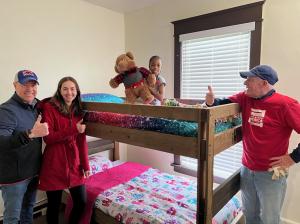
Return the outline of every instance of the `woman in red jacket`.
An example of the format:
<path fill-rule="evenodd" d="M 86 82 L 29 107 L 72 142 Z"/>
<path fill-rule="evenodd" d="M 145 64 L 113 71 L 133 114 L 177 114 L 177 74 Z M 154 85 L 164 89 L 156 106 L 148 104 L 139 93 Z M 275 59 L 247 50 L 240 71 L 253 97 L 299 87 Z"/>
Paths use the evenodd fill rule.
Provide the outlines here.
<path fill-rule="evenodd" d="M 73 207 L 69 219 L 69 223 L 78 223 L 83 212 L 86 202 L 86 198 L 85 179 L 90 175 L 87 148 L 86 137 L 84 133 L 86 127 L 83 123 L 83 113 L 80 95 L 80 89 L 75 79 L 71 77 L 64 77 L 59 82 L 56 92 L 52 98 L 45 99 L 41 104 L 44 122 L 47 122 L 49 127 L 49 135 L 44 138 L 46 145 L 43 156 L 43 161 L 40 176 L 40 180 L 39 189 L 46 191 L 48 200 L 47 215 L 47 222 L 50 224 L 58 223 L 59 209 L 63 190 L 68 188 L 71 194 L 73 202 Z"/>

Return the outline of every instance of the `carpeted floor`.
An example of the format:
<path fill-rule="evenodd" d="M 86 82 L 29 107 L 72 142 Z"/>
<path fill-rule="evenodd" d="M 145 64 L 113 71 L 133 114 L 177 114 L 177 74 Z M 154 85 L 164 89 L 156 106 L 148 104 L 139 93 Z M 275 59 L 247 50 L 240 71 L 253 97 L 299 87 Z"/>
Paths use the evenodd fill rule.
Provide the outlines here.
<path fill-rule="evenodd" d="M 46 216 L 45 215 L 37 214 L 37 216 L 34 220 L 33 224 L 47 224 L 46 220 Z M 64 219 L 64 209 L 62 206 L 59 218 L 59 224 L 66 224 L 65 220 Z"/>

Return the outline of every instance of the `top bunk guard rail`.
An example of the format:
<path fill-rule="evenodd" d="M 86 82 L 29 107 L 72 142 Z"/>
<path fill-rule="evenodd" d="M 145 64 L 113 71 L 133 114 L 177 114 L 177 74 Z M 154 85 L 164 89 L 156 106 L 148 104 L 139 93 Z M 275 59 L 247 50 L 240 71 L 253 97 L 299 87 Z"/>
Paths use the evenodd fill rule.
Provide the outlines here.
<path fill-rule="evenodd" d="M 181 107 L 163 106 L 157 106 L 138 104 L 121 104 L 111 103 L 89 102 L 83 102 L 83 106 L 85 110 L 91 111 L 108 112 L 126 114 L 135 115 L 156 117 L 168 119 L 172 119 L 183 120 L 188 121 L 199 122 L 200 116 L 201 111 L 207 111 L 205 110 L 211 111 L 210 114 L 217 118 L 222 118 L 239 113 L 239 109 L 238 104 L 233 103 L 219 106 L 215 107 L 201 108 Z M 201 118 L 204 122 L 208 122 L 208 118 L 204 116 Z"/>
<path fill-rule="evenodd" d="M 136 115 L 156 117 L 168 119 L 173 119 L 191 121 L 197 122 L 199 119 L 199 114 L 200 108 L 194 108 L 172 107 L 164 107 L 156 106 L 137 104 L 125 104 L 107 103 L 87 102 L 83 103 L 85 109 L 89 111 L 95 111 L 108 112 L 125 114 Z"/>

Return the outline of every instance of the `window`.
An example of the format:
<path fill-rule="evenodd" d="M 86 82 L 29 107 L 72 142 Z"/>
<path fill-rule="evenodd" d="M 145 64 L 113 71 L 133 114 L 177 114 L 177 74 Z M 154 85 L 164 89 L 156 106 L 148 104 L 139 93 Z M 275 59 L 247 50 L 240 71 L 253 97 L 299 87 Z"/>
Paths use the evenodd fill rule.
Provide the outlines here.
<path fill-rule="evenodd" d="M 249 69 L 251 31 L 254 27 L 254 23 L 240 25 L 223 29 L 211 30 L 208 32 L 201 32 L 191 35 L 180 35 L 181 47 L 181 63 L 182 67 L 181 72 L 181 85 L 180 98 L 187 99 L 204 99 L 206 94 L 208 85 L 212 86 L 216 97 L 227 97 L 244 89 L 243 81 L 240 77 L 239 72 L 244 71 Z M 242 143 L 239 143 L 234 146 L 222 152 L 214 158 L 214 174 L 219 177 L 226 179 L 238 169 L 241 167 Z M 181 165 L 196 170 L 197 168 L 197 160 L 186 157 L 181 157 Z M 218 31 L 225 34 L 214 36 L 209 35 Z M 248 28 L 248 30 L 243 32 L 241 28 Z"/>
<path fill-rule="evenodd" d="M 184 99 L 204 99 L 206 94 L 208 85 L 212 86 L 216 97 L 227 97 L 244 89 L 243 80 L 239 77 L 239 72 L 246 70 L 255 65 L 259 64 L 260 58 L 261 19 L 263 2 L 260 2 L 251 4 L 217 12 L 179 21 L 174 22 L 175 52 L 175 61 L 174 68 L 175 72 L 174 95 Z M 219 177 L 226 178 L 236 171 L 241 166 L 242 144 L 240 143 L 214 157 L 214 174 Z M 195 176 L 197 167 L 197 161 L 191 158 L 180 156 L 175 156 L 175 171 Z"/>
<path fill-rule="evenodd" d="M 243 81 L 239 75 L 239 71 L 244 71 L 249 69 L 251 30 L 254 29 L 254 23 L 246 24 L 229 27 L 223 29 L 209 30 L 211 32 L 199 32 L 193 35 L 180 35 L 181 47 L 181 68 L 180 77 L 181 83 L 180 98 L 187 99 L 204 99 L 206 94 L 208 85 L 212 85 L 216 97 L 227 97 L 244 89 Z M 217 30 L 225 34 L 210 36 L 210 34 L 216 33 Z M 243 32 L 241 28 L 248 28 L 248 30 Z M 235 31 L 240 27 L 240 31 Z"/>

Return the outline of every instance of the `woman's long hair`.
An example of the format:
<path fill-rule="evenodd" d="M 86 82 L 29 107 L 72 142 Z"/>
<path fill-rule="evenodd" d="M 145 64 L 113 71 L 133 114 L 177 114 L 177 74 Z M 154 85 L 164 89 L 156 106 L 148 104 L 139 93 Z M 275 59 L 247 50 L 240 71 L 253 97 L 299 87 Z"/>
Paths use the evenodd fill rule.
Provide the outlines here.
<path fill-rule="evenodd" d="M 55 103 L 56 104 L 58 103 L 59 108 L 60 112 L 66 115 L 70 114 L 71 111 L 73 111 L 76 116 L 82 115 L 83 113 L 81 98 L 81 92 L 79 86 L 77 82 L 73 77 L 69 76 L 65 77 L 64 77 L 59 81 L 56 92 L 55 93 L 51 100 L 51 102 Z M 61 88 L 64 82 L 67 82 L 65 81 L 70 81 L 74 83 L 77 91 L 77 94 L 75 98 L 72 103 L 71 107 L 68 107 L 63 98 L 61 94 Z"/>

